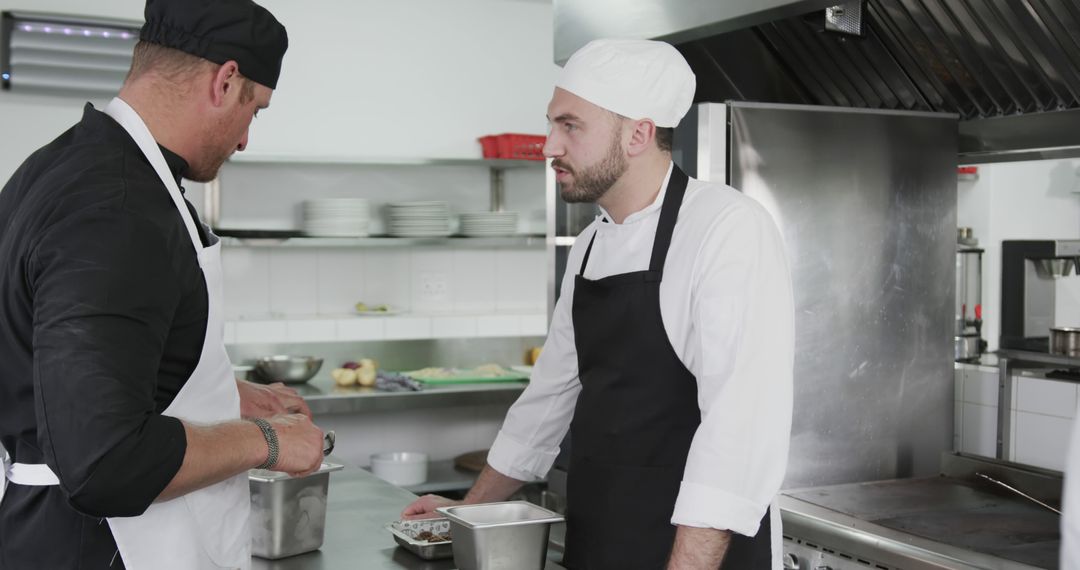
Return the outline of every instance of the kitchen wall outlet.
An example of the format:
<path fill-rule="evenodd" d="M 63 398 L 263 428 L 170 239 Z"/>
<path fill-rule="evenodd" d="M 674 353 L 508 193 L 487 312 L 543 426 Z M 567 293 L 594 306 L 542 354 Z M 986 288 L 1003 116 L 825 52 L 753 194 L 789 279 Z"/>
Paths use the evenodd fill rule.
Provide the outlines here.
<path fill-rule="evenodd" d="M 448 277 L 446 273 L 438 272 L 423 272 L 419 274 L 420 284 L 420 300 L 426 302 L 449 302 L 449 292 Z"/>

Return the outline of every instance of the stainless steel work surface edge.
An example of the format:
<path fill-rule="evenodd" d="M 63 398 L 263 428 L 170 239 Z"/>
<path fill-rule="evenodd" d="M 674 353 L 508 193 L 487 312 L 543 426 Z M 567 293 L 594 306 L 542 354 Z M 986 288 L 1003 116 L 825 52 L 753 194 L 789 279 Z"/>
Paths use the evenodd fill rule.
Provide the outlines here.
<path fill-rule="evenodd" d="M 425 387 L 422 391 L 394 392 L 379 391 L 373 388 L 354 388 L 338 389 L 332 386 L 332 381 L 316 382 L 317 378 L 307 385 L 294 385 L 314 414 L 350 413 L 364 411 L 388 411 L 395 410 L 513 403 L 529 383 L 524 381 L 520 382 L 461 384 L 432 387 Z"/>

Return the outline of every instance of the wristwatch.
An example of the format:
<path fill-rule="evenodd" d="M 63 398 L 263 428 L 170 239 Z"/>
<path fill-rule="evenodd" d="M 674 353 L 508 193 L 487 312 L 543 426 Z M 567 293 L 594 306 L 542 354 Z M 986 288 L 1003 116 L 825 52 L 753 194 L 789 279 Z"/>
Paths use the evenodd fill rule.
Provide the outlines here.
<path fill-rule="evenodd" d="M 250 420 L 259 427 L 264 437 L 268 447 L 268 455 L 266 461 L 255 468 L 259 469 L 272 469 L 277 463 L 279 456 L 279 444 L 277 434 L 269 422 L 261 418 L 253 418 Z"/>

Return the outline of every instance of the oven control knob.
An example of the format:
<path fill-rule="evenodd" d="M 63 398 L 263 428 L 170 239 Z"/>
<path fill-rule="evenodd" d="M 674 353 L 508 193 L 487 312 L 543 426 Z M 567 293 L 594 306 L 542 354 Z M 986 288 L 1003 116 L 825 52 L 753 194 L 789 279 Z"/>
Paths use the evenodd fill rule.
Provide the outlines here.
<path fill-rule="evenodd" d="M 789 553 L 784 556 L 783 563 L 783 570 L 800 570 L 801 566 L 798 558 L 795 554 Z"/>

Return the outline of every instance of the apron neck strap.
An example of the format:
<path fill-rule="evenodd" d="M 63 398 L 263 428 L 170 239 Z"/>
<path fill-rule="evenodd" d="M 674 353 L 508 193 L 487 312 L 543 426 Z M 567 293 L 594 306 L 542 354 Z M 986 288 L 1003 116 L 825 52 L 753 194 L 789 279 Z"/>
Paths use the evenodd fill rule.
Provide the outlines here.
<path fill-rule="evenodd" d="M 584 272 L 591 254 L 592 247 L 595 241 L 598 230 L 595 230 L 592 236 L 588 245 L 579 270 L 579 275 L 584 275 Z"/>
<path fill-rule="evenodd" d="M 688 176 L 676 165 L 672 165 L 672 171 L 662 206 L 654 241 L 649 270 L 653 272 L 662 272 L 672 237 L 674 228 L 688 183 Z M 598 230 L 596 230 L 591 238 L 580 267 L 579 276 L 584 274 Z"/>
<path fill-rule="evenodd" d="M 655 236 L 650 264 L 650 271 L 657 272 L 662 272 L 672 237 L 674 229 L 688 183 L 688 176 L 676 165 L 672 165 L 672 171 L 662 206 Z"/>
<path fill-rule="evenodd" d="M 118 122 L 131 137 L 145 156 L 165 186 L 173 202 L 180 214 L 196 252 L 200 251 L 203 246 L 196 224 L 183 198 L 178 185 L 171 172 L 157 143 L 143 120 L 131 106 L 117 96 L 105 107 L 104 112 Z"/>

